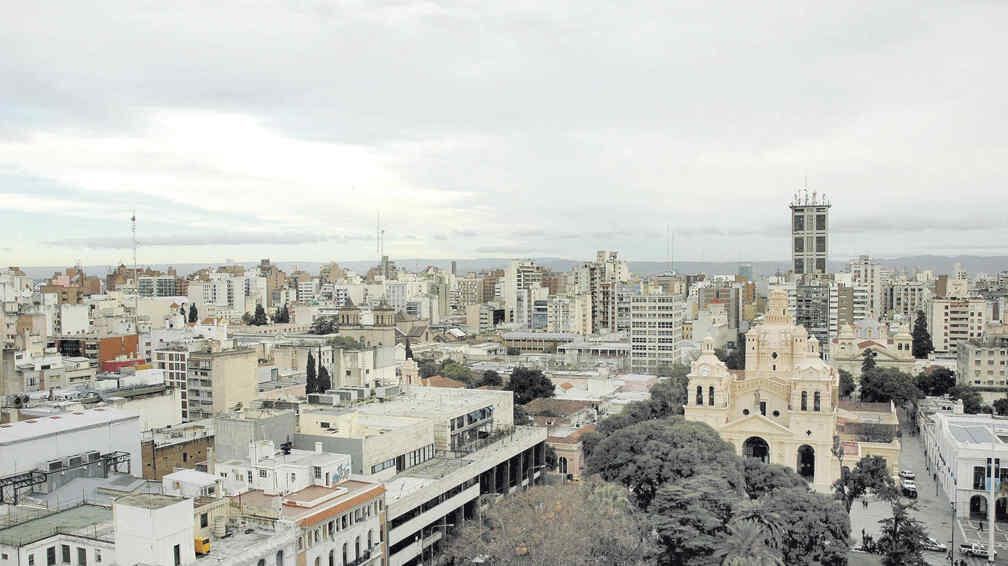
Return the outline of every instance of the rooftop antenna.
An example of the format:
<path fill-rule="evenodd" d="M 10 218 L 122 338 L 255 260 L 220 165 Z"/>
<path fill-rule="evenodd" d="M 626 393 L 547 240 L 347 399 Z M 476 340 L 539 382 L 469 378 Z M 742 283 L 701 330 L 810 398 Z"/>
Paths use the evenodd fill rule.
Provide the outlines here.
<path fill-rule="evenodd" d="M 139 288 L 137 260 L 136 220 L 135 209 L 131 213 L 131 231 L 132 249 L 133 271 L 134 293 L 134 329 L 137 335 L 139 347 L 139 339 L 138 310 Z"/>

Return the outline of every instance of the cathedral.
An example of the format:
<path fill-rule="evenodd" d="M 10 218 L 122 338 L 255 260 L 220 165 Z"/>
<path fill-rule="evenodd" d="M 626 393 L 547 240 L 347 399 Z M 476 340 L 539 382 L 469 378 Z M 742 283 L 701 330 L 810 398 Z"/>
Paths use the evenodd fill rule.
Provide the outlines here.
<path fill-rule="evenodd" d="M 767 463 L 784 465 L 793 469 L 818 491 L 828 491 L 841 472 L 841 461 L 832 453 L 837 437 L 839 386 L 839 373 L 821 359 L 819 342 L 795 322 L 789 313 L 786 293 L 780 289 L 771 291 L 764 321 L 745 335 L 745 370 L 730 370 L 715 356 L 713 338 L 705 339 L 699 357 L 691 365 L 685 417 L 690 420 L 704 422 L 713 428 L 743 456 L 757 458 Z"/>

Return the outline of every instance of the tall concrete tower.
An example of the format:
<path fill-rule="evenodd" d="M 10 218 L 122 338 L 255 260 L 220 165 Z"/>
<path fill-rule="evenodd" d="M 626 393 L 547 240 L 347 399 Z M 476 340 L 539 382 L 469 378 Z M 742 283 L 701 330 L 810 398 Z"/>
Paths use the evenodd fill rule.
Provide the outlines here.
<path fill-rule="evenodd" d="M 790 205 L 792 216 L 792 268 L 795 274 L 800 276 L 826 274 L 828 270 L 829 229 L 829 213 L 831 205 L 824 194 L 819 195 L 806 189 L 800 193 L 796 193 Z"/>

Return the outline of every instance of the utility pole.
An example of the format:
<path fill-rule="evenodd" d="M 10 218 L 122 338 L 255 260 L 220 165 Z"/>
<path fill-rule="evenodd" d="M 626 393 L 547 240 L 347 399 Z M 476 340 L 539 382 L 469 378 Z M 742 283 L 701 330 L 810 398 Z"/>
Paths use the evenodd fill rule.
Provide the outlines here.
<path fill-rule="evenodd" d="M 137 350 L 136 355 L 139 355 L 140 334 L 139 327 L 139 314 L 138 310 L 139 288 L 137 260 L 136 220 L 135 209 L 133 209 L 131 217 L 131 227 L 133 263 L 134 301 L 134 328 L 137 339 Z"/>

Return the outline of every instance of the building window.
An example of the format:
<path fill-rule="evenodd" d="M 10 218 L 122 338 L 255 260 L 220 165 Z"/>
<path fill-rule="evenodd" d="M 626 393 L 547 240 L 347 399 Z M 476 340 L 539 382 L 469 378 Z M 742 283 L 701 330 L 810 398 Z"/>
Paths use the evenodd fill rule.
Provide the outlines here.
<path fill-rule="evenodd" d="M 760 401 L 760 412 L 762 416 L 766 416 L 766 411 L 767 407 L 766 405 L 766 401 Z"/>
<path fill-rule="evenodd" d="M 47 560 L 47 566 L 52 566 L 56 564 L 56 548 L 53 546 L 47 548 L 46 552 Z"/>
<path fill-rule="evenodd" d="M 70 546 L 68 545 L 61 545 L 61 556 L 62 562 L 66 563 L 70 563 L 71 559 Z"/>
<path fill-rule="evenodd" d="M 702 386 L 697 385 L 696 390 L 696 400 L 695 398 L 696 405 L 703 405 L 703 391 Z"/>
<path fill-rule="evenodd" d="M 813 410 L 817 412 L 821 410 L 821 392 L 814 392 Z"/>
<path fill-rule="evenodd" d="M 87 562 L 86 550 L 85 548 L 77 547 L 77 558 L 79 566 L 86 566 Z"/>
<path fill-rule="evenodd" d="M 208 525 L 208 513 L 202 513 L 200 516 L 200 527 L 205 529 Z"/>
<path fill-rule="evenodd" d="M 807 407 L 808 395 L 807 391 L 802 391 L 801 394 L 801 402 L 800 409 L 803 411 L 807 411 Z"/>
<path fill-rule="evenodd" d="M 715 387 L 711 386 L 708 389 L 708 405 L 710 406 L 714 406 L 715 402 L 714 395 L 714 388 Z"/>
<path fill-rule="evenodd" d="M 319 466 L 313 466 L 313 470 L 314 478 L 317 479 L 321 479 L 322 472 L 322 468 Z"/>
<path fill-rule="evenodd" d="M 282 550 L 278 550 L 275 557 L 275 562 L 276 566 L 283 566 L 284 564 L 284 555 Z"/>
<path fill-rule="evenodd" d="M 102 558 L 101 551 L 100 549 L 95 549 L 94 553 L 95 561 L 96 563 L 100 563 L 102 562 Z"/>
<path fill-rule="evenodd" d="M 174 566 L 181 566 L 181 552 L 180 545 L 176 544 L 173 548 Z"/>
<path fill-rule="evenodd" d="M 28 566 L 35 566 L 35 559 L 34 554 L 28 554 Z"/>

